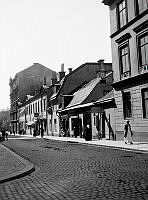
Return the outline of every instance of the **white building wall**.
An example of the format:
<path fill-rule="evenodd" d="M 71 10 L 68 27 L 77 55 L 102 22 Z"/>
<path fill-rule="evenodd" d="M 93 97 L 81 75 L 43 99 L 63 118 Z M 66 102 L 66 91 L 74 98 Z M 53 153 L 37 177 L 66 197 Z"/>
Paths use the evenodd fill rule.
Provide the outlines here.
<path fill-rule="evenodd" d="M 55 136 L 59 136 L 59 130 L 60 132 L 59 127 L 59 118 L 57 114 L 58 108 L 59 110 L 59 105 L 54 105 L 52 109 L 53 109 L 53 113 L 51 117 L 52 123 L 52 134 Z M 56 120 L 56 125 L 55 123 Z"/>

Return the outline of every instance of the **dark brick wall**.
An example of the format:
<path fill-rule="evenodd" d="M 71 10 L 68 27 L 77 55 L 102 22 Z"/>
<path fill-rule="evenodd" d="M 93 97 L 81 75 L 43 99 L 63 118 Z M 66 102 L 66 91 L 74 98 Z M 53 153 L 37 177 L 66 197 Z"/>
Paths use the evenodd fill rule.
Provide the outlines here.
<path fill-rule="evenodd" d="M 34 63 L 32 66 L 18 73 L 17 74 L 19 82 L 18 83 L 18 95 L 21 102 L 24 102 L 26 99 L 26 94 L 35 95 L 35 90 L 39 91 L 41 86 L 44 82 L 44 77 L 46 77 L 46 81 L 47 85 L 51 85 L 51 78 L 56 76 L 56 72 L 38 63 Z"/>

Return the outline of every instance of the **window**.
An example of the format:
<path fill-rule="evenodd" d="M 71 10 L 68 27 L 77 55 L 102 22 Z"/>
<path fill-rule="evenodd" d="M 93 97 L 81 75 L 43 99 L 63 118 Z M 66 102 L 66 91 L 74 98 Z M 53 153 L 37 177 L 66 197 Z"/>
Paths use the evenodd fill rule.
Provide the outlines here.
<path fill-rule="evenodd" d="M 144 89 L 142 91 L 142 96 L 143 110 L 143 118 L 148 118 L 148 88 Z"/>
<path fill-rule="evenodd" d="M 34 108 L 34 102 L 33 105 L 33 113 L 35 113 Z"/>
<path fill-rule="evenodd" d="M 31 114 L 30 109 L 31 111 L 30 106 L 30 104 L 29 107 L 29 114 Z"/>
<path fill-rule="evenodd" d="M 41 113 L 43 111 L 42 104 L 42 99 L 41 97 L 40 103 L 41 109 Z"/>
<path fill-rule="evenodd" d="M 37 109 L 37 103 L 35 103 L 35 112 L 37 113 L 38 112 Z"/>
<path fill-rule="evenodd" d="M 94 126 L 96 126 L 96 114 L 94 112 Z"/>
<path fill-rule="evenodd" d="M 138 50 L 139 48 L 139 60 L 141 71 L 142 69 L 144 70 L 148 70 L 148 31 L 146 34 L 141 36 L 138 41 L 139 45 Z"/>
<path fill-rule="evenodd" d="M 121 28 L 125 25 L 127 24 L 127 9 L 126 2 L 127 1 L 123 0 L 119 3 L 118 8 L 118 27 Z"/>
<path fill-rule="evenodd" d="M 38 112 L 40 112 L 39 100 L 38 103 Z"/>
<path fill-rule="evenodd" d="M 49 125 L 49 130 L 52 131 L 52 122 L 50 118 Z"/>
<path fill-rule="evenodd" d="M 119 52 L 120 64 L 120 69 L 121 79 L 127 77 L 131 76 L 130 75 L 130 68 L 129 53 L 129 48 L 127 43 L 125 44 L 119 48 Z"/>
<path fill-rule="evenodd" d="M 124 119 L 129 118 L 132 116 L 131 103 L 131 97 L 130 92 L 124 92 L 122 93 L 123 99 L 123 107 Z"/>
<path fill-rule="evenodd" d="M 44 105 L 44 112 L 46 109 L 46 104 L 45 100 L 47 99 L 43 99 Z"/>
<path fill-rule="evenodd" d="M 31 103 L 30 110 L 30 114 L 32 114 L 32 105 Z"/>
<path fill-rule="evenodd" d="M 143 12 L 148 9 L 148 0 L 136 0 L 136 8 L 137 14 L 141 14 Z"/>
<path fill-rule="evenodd" d="M 54 119 L 54 129 L 56 133 L 57 131 L 57 121 L 58 120 Z"/>

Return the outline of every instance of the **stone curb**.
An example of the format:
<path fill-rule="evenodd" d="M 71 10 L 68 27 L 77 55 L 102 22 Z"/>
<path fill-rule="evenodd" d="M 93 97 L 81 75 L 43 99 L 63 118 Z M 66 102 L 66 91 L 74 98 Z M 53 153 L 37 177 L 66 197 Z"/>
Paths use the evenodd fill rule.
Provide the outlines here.
<path fill-rule="evenodd" d="M 5 176 L 1 178 L 0 176 L 0 184 L 2 183 L 16 179 L 18 179 L 27 175 L 33 172 L 34 170 L 35 172 L 35 168 L 33 164 L 27 160 L 26 160 L 17 154 L 13 151 L 8 148 L 2 144 L 1 144 L 3 147 L 4 148 L 12 154 L 24 164 L 26 166 L 21 170 L 19 172 L 19 170 L 16 172 L 12 172 L 12 173 Z"/>

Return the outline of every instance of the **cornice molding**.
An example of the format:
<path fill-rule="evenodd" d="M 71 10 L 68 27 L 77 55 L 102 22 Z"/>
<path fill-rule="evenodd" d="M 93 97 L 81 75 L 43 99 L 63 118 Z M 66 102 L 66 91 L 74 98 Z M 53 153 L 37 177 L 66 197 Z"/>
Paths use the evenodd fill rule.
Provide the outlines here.
<path fill-rule="evenodd" d="M 118 43 L 119 44 L 131 38 L 131 34 L 129 33 L 127 33 L 125 34 L 116 40 L 115 39 L 116 43 Z"/>
<path fill-rule="evenodd" d="M 133 29 L 134 32 L 138 33 L 143 30 L 147 28 L 148 28 L 148 20 L 145 21 L 141 24 Z"/>

